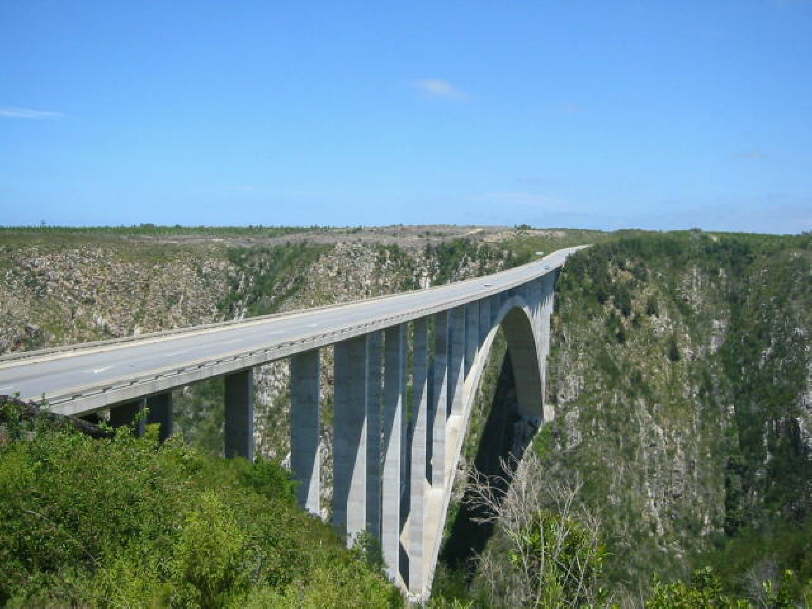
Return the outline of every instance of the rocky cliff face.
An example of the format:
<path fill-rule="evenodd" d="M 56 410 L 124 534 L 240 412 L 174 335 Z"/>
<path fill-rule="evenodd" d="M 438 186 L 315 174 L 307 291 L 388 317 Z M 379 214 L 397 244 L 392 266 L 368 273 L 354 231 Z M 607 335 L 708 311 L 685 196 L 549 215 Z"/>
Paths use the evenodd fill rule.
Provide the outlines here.
<path fill-rule="evenodd" d="M 214 251 L 204 250 L 200 252 L 166 246 L 159 251 L 141 246 L 90 246 L 62 248 L 39 246 L 0 249 L 0 354 L 10 351 L 104 339 L 216 321 L 223 318 L 217 304 L 226 294 L 230 269 L 226 260 Z"/>
<path fill-rule="evenodd" d="M 808 241 L 763 241 L 693 234 L 626 240 L 593 248 L 571 259 L 560 278 L 549 371 L 548 400 L 556 406 L 557 420 L 550 429 L 546 457 L 551 476 L 580 476 L 585 483 L 580 498 L 601 515 L 605 537 L 614 556 L 612 577 L 632 594 L 655 570 L 672 575 L 686 572 L 692 557 L 746 528 L 768 527 L 778 521 L 804 521 L 812 508 L 812 453 L 810 449 L 810 333 L 812 318 L 812 267 Z"/>

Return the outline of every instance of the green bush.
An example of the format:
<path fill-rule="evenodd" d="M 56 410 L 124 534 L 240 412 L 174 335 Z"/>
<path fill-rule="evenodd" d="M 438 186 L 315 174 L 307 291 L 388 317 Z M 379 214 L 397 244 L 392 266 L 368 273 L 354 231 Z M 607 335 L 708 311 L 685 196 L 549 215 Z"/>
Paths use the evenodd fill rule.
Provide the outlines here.
<path fill-rule="evenodd" d="M 154 426 L 145 437 L 135 438 L 124 428 L 108 439 L 94 439 L 69 429 L 15 420 L 14 408 L 0 405 L 7 430 L 0 452 L 0 605 L 12 607 L 132 607 L 213 608 L 259 604 L 265 597 L 276 599 L 269 606 L 400 607 L 401 594 L 357 553 L 347 551 L 330 527 L 295 507 L 294 484 L 279 466 L 265 461 L 223 460 L 202 455 L 175 437 L 159 446 Z"/>
<path fill-rule="evenodd" d="M 689 583 L 681 581 L 667 584 L 657 581 L 650 596 L 645 605 L 645 609 L 753 609 L 754 605 L 749 601 L 724 594 L 722 583 L 709 566 L 695 571 Z M 794 609 L 796 605 L 790 593 L 796 577 L 792 571 L 785 571 L 781 583 L 776 585 L 769 581 L 762 583 L 763 595 L 758 604 L 761 609 Z"/>

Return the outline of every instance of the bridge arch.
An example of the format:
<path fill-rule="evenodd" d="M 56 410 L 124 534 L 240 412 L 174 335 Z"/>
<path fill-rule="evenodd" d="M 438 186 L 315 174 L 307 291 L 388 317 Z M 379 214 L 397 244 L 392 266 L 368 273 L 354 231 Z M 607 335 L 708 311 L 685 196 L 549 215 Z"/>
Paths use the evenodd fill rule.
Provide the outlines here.
<path fill-rule="evenodd" d="M 493 325 L 482 347 L 480 376 L 470 392 L 471 400 L 470 407 L 472 414 L 477 401 L 483 398 L 479 390 L 485 370 L 495 365 L 498 371 L 493 396 L 483 405 L 482 434 L 478 440 L 475 453 L 469 465 L 488 478 L 493 477 L 502 492 L 506 490 L 504 463 L 512 464 L 522 459 L 525 450 L 540 424 L 544 414 L 541 349 L 536 340 L 539 331 L 532 307 L 520 296 L 502 304 L 498 312 L 492 316 Z M 483 550 L 493 532 L 493 523 L 479 520 L 491 515 L 480 507 L 466 502 L 472 497 L 463 479 L 466 489 L 453 521 L 444 527 L 449 535 L 444 535 L 436 559 L 453 568 L 465 571 L 469 566 L 469 560 Z M 507 350 L 494 353 L 496 338 L 501 327 Z M 470 437 L 471 429 L 466 425 L 460 448 L 464 448 Z M 455 477 L 460 478 L 461 470 L 457 469 Z M 505 358 L 497 360 L 495 356 L 503 354 Z"/>
<path fill-rule="evenodd" d="M 544 392 L 549 335 L 550 316 L 552 309 L 555 274 L 549 274 L 517 289 L 482 300 L 491 311 L 486 332 L 479 336 L 477 342 L 477 354 L 465 378 L 463 393 L 464 397 L 460 417 L 450 417 L 448 421 L 448 435 L 447 472 L 440 509 L 434 513 L 441 523 L 431 534 L 431 541 L 423 556 L 427 559 L 424 594 L 412 598 L 425 599 L 429 593 L 442 541 L 442 530 L 450 501 L 452 488 L 475 399 L 497 332 L 501 327 L 512 362 L 518 406 L 517 414 L 536 428 L 552 418 L 553 410 L 544 404 Z"/>
<path fill-rule="evenodd" d="M 543 392 L 543 364 L 541 360 L 541 350 L 537 340 L 539 333 L 528 305 L 523 299 L 516 297 L 505 304 L 492 332 L 495 336 L 497 329 L 501 327 L 506 340 L 514 372 L 520 414 L 525 417 L 542 419 L 544 415 Z M 490 346 L 482 362 L 483 369 L 487 362 L 487 357 L 490 353 Z"/>

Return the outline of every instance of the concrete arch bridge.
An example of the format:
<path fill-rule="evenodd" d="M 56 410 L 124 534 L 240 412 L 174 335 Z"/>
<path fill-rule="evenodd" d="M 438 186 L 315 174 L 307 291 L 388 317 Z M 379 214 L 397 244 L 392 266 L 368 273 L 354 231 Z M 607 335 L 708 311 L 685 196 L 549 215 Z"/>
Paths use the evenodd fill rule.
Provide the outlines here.
<path fill-rule="evenodd" d="M 553 416 L 543 399 L 555 276 L 574 247 L 514 269 L 448 285 L 342 305 L 115 340 L 0 356 L 0 394 L 19 394 L 22 399 L 46 401 L 55 413 L 86 416 L 108 408 L 112 425 L 130 424 L 138 410 L 148 406 L 148 421 L 161 423 L 161 437 L 167 437 L 172 431 L 171 390 L 206 378 L 225 376 L 225 455 L 254 459 L 253 367 L 288 357 L 291 371 L 291 467 L 299 484 L 299 500 L 304 508 L 319 513 L 320 348 L 334 346 L 334 431 L 332 523 L 351 540 L 364 530 L 379 539 L 390 577 L 416 600 L 429 595 L 454 477 L 477 386 L 498 327 L 503 329 L 513 365 L 520 413 L 542 424 Z"/>

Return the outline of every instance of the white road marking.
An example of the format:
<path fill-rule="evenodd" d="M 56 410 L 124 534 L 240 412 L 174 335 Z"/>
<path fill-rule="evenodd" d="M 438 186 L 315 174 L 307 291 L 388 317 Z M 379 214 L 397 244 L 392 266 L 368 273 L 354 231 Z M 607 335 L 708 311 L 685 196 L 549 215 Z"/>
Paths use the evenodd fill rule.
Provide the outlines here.
<path fill-rule="evenodd" d="M 94 374 L 98 374 L 105 371 L 110 369 L 115 366 L 112 365 L 104 367 L 97 369 L 93 369 L 92 372 Z"/>

